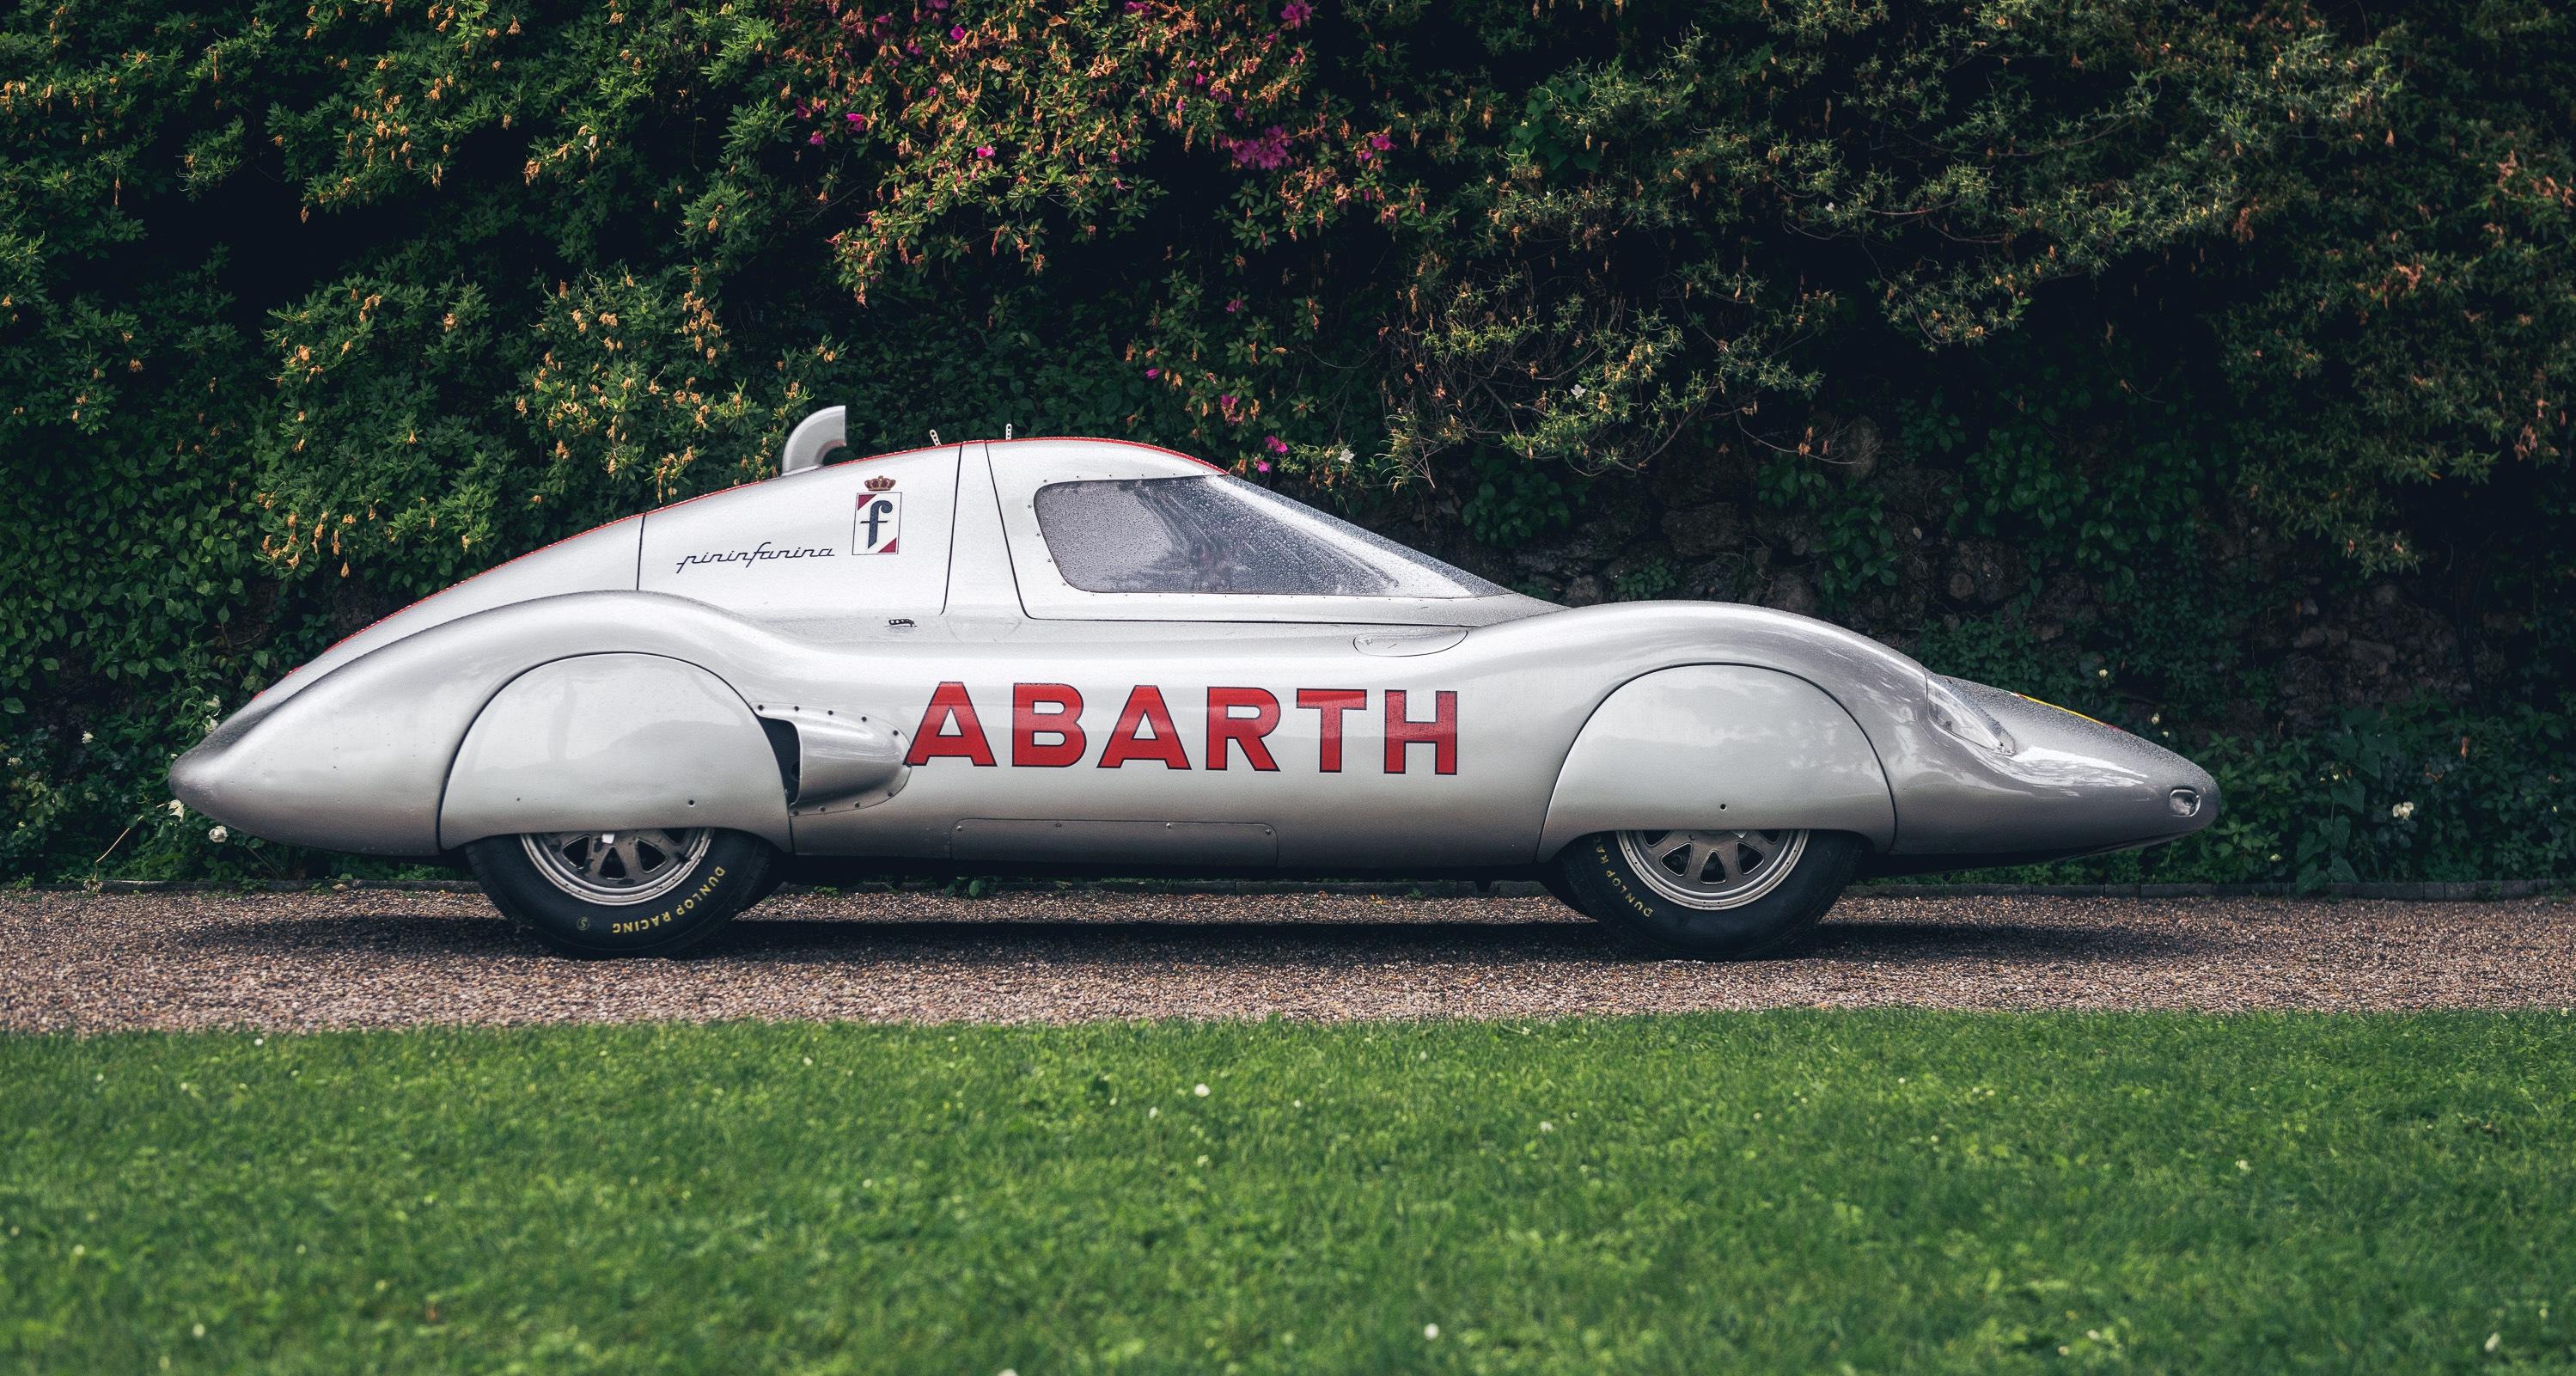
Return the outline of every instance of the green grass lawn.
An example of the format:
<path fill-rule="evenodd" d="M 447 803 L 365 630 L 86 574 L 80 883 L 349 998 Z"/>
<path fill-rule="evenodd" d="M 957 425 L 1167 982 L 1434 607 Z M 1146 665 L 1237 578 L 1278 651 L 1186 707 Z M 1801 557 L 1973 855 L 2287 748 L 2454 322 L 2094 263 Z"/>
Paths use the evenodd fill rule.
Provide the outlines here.
<path fill-rule="evenodd" d="M 1089 1026 L 1055 1030 L 784 1025 L 0 1039 L 0 1371 L 1001 1371 L 2015 1370 L 2576 1369 L 2576 1020 L 2557 1015 L 2248 1018 L 1801 1012 L 1521 1024 Z"/>

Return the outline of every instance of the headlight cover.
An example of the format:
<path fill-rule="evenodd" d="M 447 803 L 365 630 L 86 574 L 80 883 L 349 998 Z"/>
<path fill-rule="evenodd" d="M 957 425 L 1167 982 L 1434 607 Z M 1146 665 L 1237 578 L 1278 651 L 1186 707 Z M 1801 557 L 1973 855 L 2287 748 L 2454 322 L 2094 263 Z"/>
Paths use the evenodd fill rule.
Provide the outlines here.
<path fill-rule="evenodd" d="M 2008 756 L 2017 752 L 2017 743 L 1997 719 L 1961 690 L 1965 686 L 1961 681 L 1938 675 L 1928 675 L 1927 694 L 1931 719 L 1946 732 L 1981 748 Z"/>

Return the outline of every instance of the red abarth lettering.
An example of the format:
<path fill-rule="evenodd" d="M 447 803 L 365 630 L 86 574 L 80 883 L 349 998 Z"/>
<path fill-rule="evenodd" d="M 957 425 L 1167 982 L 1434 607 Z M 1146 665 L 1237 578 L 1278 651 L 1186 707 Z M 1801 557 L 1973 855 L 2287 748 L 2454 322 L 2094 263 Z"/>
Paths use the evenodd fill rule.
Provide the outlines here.
<path fill-rule="evenodd" d="M 1077 689 L 1065 684 L 1014 684 L 1013 693 L 1012 760 L 1013 767 L 1065 767 L 1078 764 L 1087 749 L 1087 738 L 1077 722 L 1084 702 Z M 1040 741 L 1040 736 L 1054 736 L 1052 741 Z"/>
<path fill-rule="evenodd" d="M 1186 770 L 1191 767 L 1169 711 L 1158 688 L 1148 685 L 1136 687 L 1131 693 L 1107 741 L 1097 768 L 1119 768 L 1131 760 L 1155 761 L 1175 770 Z M 1144 727 L 1151 726 L 1153 735 L 1144 734 Z"/>
<path fill-rule="evenodd" d="M 1263 738 L 1278 726 L 1281 713 L 1277 697 L 1262 688 L 1212 687 L 1207 690 L 1205 759 L 1207 769 L 1220 770 L 1227 768 L 1228 743 L 1240 746 L 1247 763 L 1256 771 L 1276 773 L 1278 767 Z M 1236 709 L 1250 709 L 1251 716 L 1235 716 Z"/>
<path fill-rule="evenodd" d="M 1011 685 L 1010 761 L 1013 767 L 1060 768 L 1081 764 L 1090 742 L 1079 722 L 1085 699 L 1075 686 L 1057 683 L 1019 683 Z M 1205 690 L 1204 768 L 1225 771 L 1235 750 L 1256 773 L 1280 771 L 1267 739 L 1281 723 L 1282 705 L 1276 693 L 1259 687 L 1215 686 Z M 1175 771 L 1192 769 L 1186 746 L 1159 686 L 1133 687 L 1102 747 L 1096 767 L 1115 769 L 1132 762 L 1153 762 Z M 933 690 L 905 763 L 920 766 L 938 758 L 962 758 L 979 767 L 994 767 L 995 755 L 965 683 L 945 680 Z M 1411 745 L 1431 745 L 1435 773 L 1446 776 L 1458 773 L 1458 692 L 1434 691 L 1434 712 L 1428 719 L 1410 719 L 1405 690 L 1385 690 L 1383 773 L 1405 775 Z M 1348 715 L 1367 709 L 1371 689 L 1297 689 L 1292 697 L 1296 708 L 1317 713 L 1318 773 L 1343 773 Z"/>
<path fill-rule="evenodd" d="M 1457 711 L 1455 691 L 1438 691 L 1435 698 L 1435 716 L 1423 722 L 1406 719 L 1406 693 L 1399 689 L 1386 692 L 1384 773 L 1392 774 L 1406 773 L 1406 746 L 1425 743 L 1434 745 L 1436 773 L 1443 775 L 1456 774 Z"/>
<path fill-rule="evenodd" d="M 1347 712 L 1365 709 L 1367 690 L 1349 689 L 1299 689 L 1295 695 L 1296 706 L 1301 709 L 1318 711 L 1319 717 L 1319 772 L 1341 773 L 1343 753 L 1343 718 Z"/>
<path fill-rule="evenodd" d="M 914 743 L 906 759 L 907 765 L 922 765 L 935 758 L 952 757 L 966 758 L 979 767 L 993 767 L 996 762 L 964 683 L 948 680 L 937 685 L 915 735 Z"/>

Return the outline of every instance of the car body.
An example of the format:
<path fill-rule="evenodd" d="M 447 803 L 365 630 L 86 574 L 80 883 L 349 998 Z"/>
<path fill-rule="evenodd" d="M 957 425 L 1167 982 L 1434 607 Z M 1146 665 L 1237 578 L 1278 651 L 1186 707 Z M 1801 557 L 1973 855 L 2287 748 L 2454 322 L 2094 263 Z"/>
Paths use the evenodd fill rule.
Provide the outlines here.
<path fill-rule="evenodd" d="M 625 519 L 512 561 L 372 625 L 270 688 L 172 766 L 175 796 L 230 827 L 280 841 L 369 855 L 450 856 L 509 837 L 721 831 L 756 838 L 776 857 L 865 868 L 1060 866 L 1106 872 L 1511 875 L 1546 872 L 1580 837 L 1832 833 L 1872 872 L 1990 864 L 2154 844 L 2208 825 L 2219 799 L 2207 773 L 2139 737 L 2010 693 L 1935 676 L 1901 653 L 1826 622 L 1753 606 L 1665 600 L 1568 609 L 1504 590 L 1190 458 L 1139 443 L 1078 439 L 974 441 L 826 465 L 812 462 L 812 422 L 783 475 Z"/>

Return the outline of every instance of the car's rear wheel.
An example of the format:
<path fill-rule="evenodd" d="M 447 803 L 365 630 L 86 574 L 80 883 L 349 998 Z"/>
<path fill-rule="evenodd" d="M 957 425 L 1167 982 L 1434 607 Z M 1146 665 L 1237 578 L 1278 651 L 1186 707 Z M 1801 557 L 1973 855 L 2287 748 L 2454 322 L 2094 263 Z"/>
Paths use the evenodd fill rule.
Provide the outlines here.
<path fill-rule="evenodd" d="M 670 955 L 702 942 L 762 894 L 775 858 L 769 843 L 745 833 L 712 829 L 641 828 L 621 831 L 576 831 L 487 838 L 466 846 L 467 861 L 483 890 L 506 916 L 557 953 L 582 957 Z"/>
<path fill-rule="evenodd" d="M 1801 830 L 1651 830 L 1592 834 L 1569 844 L 1555 860 L 1556 877 L 1586 914 L 1631 931 L 1668 950 L 1701 958 L 1745 958 L 1784 950 L 1811 932 L 1851 879 L 1866 844 L 1857 835 Z"/>

